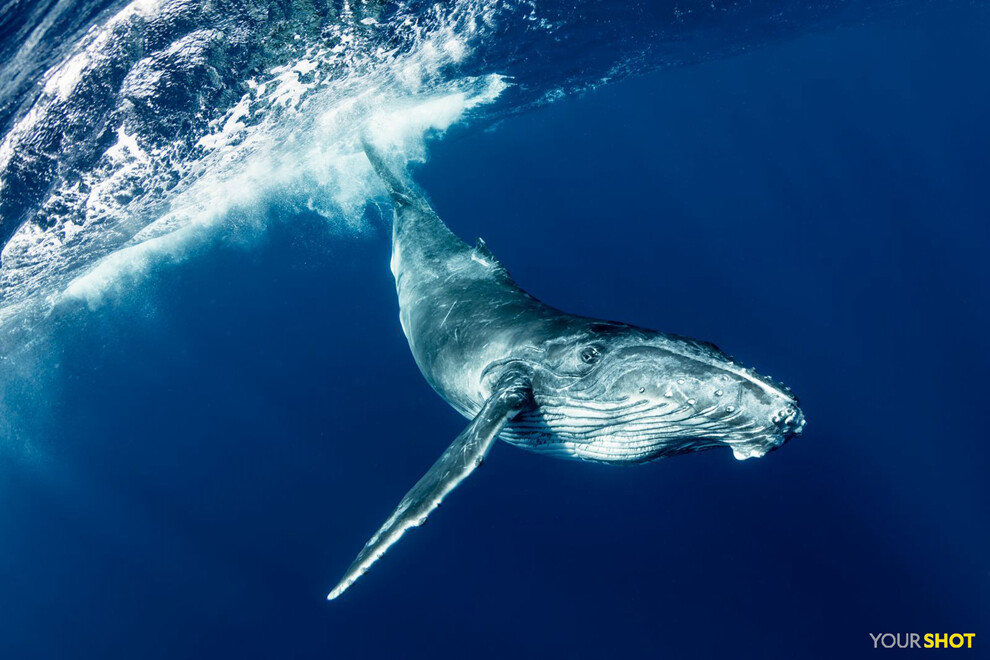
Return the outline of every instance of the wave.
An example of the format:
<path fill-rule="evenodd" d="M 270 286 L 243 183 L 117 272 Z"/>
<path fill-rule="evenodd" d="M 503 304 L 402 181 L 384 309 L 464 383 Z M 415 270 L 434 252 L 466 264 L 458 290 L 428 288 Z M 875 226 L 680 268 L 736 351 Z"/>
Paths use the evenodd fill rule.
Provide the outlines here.
<path fill-rule="evenodd" d="M 882 11 L 934 3 L 887 0 L 833 3 L 737 1 L 559 2 L 481 0 L 381 2 L 342 0 L 323 2 L 136 0 L 128 4 L 59 0 L 19 12 L 16 0 L 0 8 L 0 33 L 12 34 L 0 72 L 0 120 L 9 126 L 0 149 L 0 328 L 25 327 L 24 319 L 46 314 L 68 299 L 95 306 L 161 261 L 181 259 L 190 247 L 217 234 L 262 224 L 260 206 L 269 202 L 318 213 L 345 233 L 365 230 L 365 208 L 381 191 L 358 147 L 360 133 L 371 130 L 408 161 L 424 161 L 427 139 L 459 123 L 486 124 L 513 113 L 646 70 L 687 64 L 742 51 L 773 40 L 867 17 Z M 48 61 L 56 62 L 32 85 L 24 84 Z"/>

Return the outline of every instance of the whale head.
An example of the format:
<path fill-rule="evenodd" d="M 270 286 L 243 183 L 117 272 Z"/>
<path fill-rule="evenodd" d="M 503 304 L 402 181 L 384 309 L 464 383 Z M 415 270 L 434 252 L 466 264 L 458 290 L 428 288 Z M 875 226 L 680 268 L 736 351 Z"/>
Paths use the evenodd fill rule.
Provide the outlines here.
<path fill-rule="evenodd" d="M 532 449 L 561 453 L 578 458 L 614 463 L 640 462 L 682 453 L 723 446 L 728 447 L 739 460 L 765 455 L 801 433 L 805 423 L 797 398 L 788 388 L 737 363 L 712 344 L 617 323 L 590 322 L 563 333 L 545 344 L 539 359 L 531 361 L 535 408 L 515 420 L 506 433 L 507 439 Z"/>

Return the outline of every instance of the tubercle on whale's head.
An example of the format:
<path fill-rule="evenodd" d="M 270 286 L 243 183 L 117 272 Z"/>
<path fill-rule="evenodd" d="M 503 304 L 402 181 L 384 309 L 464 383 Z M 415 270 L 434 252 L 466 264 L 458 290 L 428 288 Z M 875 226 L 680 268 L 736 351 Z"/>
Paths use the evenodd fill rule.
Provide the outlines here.
<path fill-rule="evenodd" d="M 551 428 L 558 419 L 557 432 L 563 442 L 571 442 L 578 457 L 607 462 L 637 462 L 719 446 L 729 446 L 738 460 L 762 456 L 802 433 L 806 422 L 797 398 L 787 387 L 737 363 L 712 344 L 617 323 L 591 322 L 546 345 L 547 349 L 533 377 L 535 400 L 545 408 L 543 416 Z"/>

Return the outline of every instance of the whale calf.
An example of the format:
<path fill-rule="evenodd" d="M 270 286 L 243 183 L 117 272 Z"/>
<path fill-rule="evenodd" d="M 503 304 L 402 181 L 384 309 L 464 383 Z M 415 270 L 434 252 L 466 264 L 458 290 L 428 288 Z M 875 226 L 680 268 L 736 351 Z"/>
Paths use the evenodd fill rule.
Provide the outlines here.
<path fill-rule="evenodd" d="M 401 324 L 415 361 L 433 389 L 471 422 L 411 490 L 355 559 L 327 599 L 336 599 L 396 542 L 408 528 L 421 525 L 442 500 L 483 461 L 497 439 L 541 454 L 613 464 L 634 464 L 721 446 L 730 448 L 738 460 L 762 456 L 802 432 L 805 421 L 797 399 L 787 387 L 736 362 L 713 344 L 624 324 L 568 314 L 542 303 L 520 288 L 480 238 L 473 248 L 454 235 L 400 168 L 390 167 L 383 152 L 367 139 L 364 151 L 390 194 L 394 208 L 391 269 L 396 281 Z"/>

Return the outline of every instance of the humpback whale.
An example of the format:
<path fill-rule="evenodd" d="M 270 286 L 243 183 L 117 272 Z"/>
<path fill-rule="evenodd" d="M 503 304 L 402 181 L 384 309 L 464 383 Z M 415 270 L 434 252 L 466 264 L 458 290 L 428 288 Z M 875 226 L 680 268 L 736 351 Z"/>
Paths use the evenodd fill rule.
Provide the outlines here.
<path fill-rule="evenodd" d="M 760 457 L 802 432 L 805 421 L 796 396 L 785 386 L 737 363 L 713 344 L 615 322 L 575 316 L 550 307 L 521 289 L 480 238 L 473 248 L 455 236 L 400 167 L 390 166 L 383 151 L 366 138 L 364 152 L 386 187 L 394 207 L 391 268 L 396 283 L 401 325 L 416 363 L 433 389 L 471 422 L 400 502 L 397 508 L 364 547 L 326 599 L 336 599 L 412 527 L 421 525 L 446 496 L 481 464 L 497 439 L 546 455 L 620 465 L 635 464 L 716 447 L 729 447 L 737 459 Z"/>

